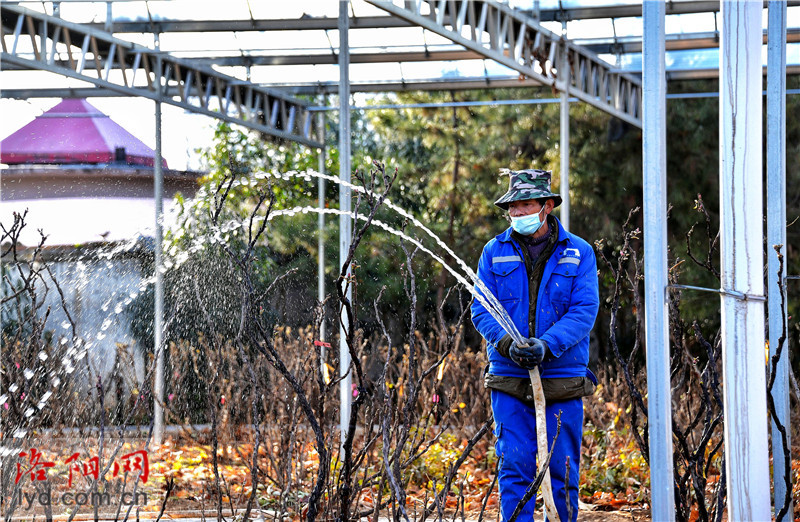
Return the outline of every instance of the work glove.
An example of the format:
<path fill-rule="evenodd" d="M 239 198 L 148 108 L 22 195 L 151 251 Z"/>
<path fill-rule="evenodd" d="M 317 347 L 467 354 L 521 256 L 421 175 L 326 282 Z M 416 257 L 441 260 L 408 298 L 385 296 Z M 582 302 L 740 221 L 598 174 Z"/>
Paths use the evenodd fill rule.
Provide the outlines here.
<path fill-rule="evenodd" d="M 548 349 L 545 342 L 537 338 L 531 337 L 526 340 L 524 344 L 513 343 L 509 350 L 509 356 L 511 360 L 521 367 L 529 370 L 534 368 L 542 362 Z"/>

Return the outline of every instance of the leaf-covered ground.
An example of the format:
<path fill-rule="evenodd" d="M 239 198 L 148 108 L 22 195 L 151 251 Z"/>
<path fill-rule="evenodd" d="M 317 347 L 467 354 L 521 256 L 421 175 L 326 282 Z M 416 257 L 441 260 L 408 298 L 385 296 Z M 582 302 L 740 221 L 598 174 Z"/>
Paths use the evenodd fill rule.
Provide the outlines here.
<path fill-rule="evenodd" d="M 252 442 L 219 443 L 215 470 L 212 446 L 204 440 L 178 436 L 168 439 L 161 447 L 147 449 L 149 473 L 146 483 L 120 471 L 114 476 L 115 461 L 122 466 L 121 456 L 145 448 L 142 444 L 126 442 L 112 459 L 114 443 L 106 440 L 103 465 L 107 465 L 108 486 L 98 490 L 111 492 L 112 503 L 99 509 L 101 513 L 114 514 L 119 503 L 120 484 L 129 492 L 136 485 L 136 492 L 147 494 L 147 500 L 133 507 L 131 516 L 154 517 L 160 510 L 170 482 L 172 486 L 164 510 L 172 517 L 205 515 L 216 516 L 217 498 L 221 498 L 223 516 L 242 512 L 252 491 L 251 470 Z M 646 496 L 647 468 L 625 434 L 603 434 L 589 426 L 586 439 L 594 442 L 585 445 L 581 489 L 582 510 L 615 511 L 634 508 L 641 512 Z M 499 496 L 494 478 L 497 461 L 491 440 L 485 439 L 479 442 L 459 471 L 446 501 L 446 510 L 451 513 L 463 512 L 467 518 L 475 518 L 484 510 L 484 520 L 496 520 L 498 516 Z M 53 462 L 53 466 L 46 469 L 46 481 L 32 481 L 24 472 L 20 481 L 22 491 L 30 496 L 37 486 L 49 485 L 52 499 L 66 493 L 91 492 L 91 474 L 85 475 L 87 468 L 79 469 L 97 454 L 96 440 L 91 444 L 55 440 L 40 444 L 41 462 Z M 446 435 L 439 438 L 413 465 L 407 488 L 407 510 L 410 516 L 420 512 L 436 491 L 440 491 L 442 478 L 464 449 L 468 441 Z M 291 483 L 280 488 L 277 480 L 262 478 L 257 489 L 257 507 L 277 518 L 303 516 L 303 509 L 318 463 L 313 447 L 307 445 L 305 458 L 292 472 Z M 373 488 L 360 491 L 358 499 L 359 512 L 374 508 L 378 493 Z M 13 516 L 26 518 L 34 513 L 44 513 L 44 507 L 36 502 L 28 510 L 24 495 Z M 77 508 L 53 503 L 53 515 L 67 517 Z M 260 446 L 260 456 L 266 463 L 268 451 L 281 451 L 277 444 Z M 93 513 L 88 505 L 77 510 L 81 515 Z M 267 476 L 277 472 L 264 464 Z M 29 462 L 20 458 L 23 473 Z M 70 463 L 65 462 L 75 453 L 80 455 Z M 128 506 L 122 506 L 123 517 Z M 69 483 L 71 467 L 73 483 Z"/>
<path fill-rule="evenodd" d="M 144 443 L 125 442 L 115 454 L 116 445 L 111 441 L 105 441 L 104 460 L 108 485 L 98 490 L 111 492 L 112 502 L 98 509 L 101 514 L 123 518 L 129 506 L 119 506 L 120 487 L 146 494 L 148 499 L 132 507 L 128 517 L 155 518 L 163 508 L 167 518 L 216 517 L 220 498 L 222 515 L 226 518 L 242 514 L 252 490 L 251 472 L 252 442 L 218 443 L 216 468 L 208 435 L 172 436 L 160 447 L 145 449 Z M 649 479 L 647 466 L 626 428 L 600 430 L 588 423 L 585 431 L 581 478 L 581 520 L 648 520 Z M 31 481 L 27 459 L 18 459 L 22 467 L 9 470 L 19 476 L 22 496 L 13 514 L 14 519 L 27 520 L 46 513 L 40 502 L 25 502 L 45 486 L 51 489 L 50 498 L 63 498 L 63 493 L 91 492 L 91 470 L 83 466 L 98 454 L 96 442 L 57 439 L 44 442 L 36 449 L 40 452 L 39 469 L 44 461 L 54 465 L 45 469 L 46 480 Z M 446 511 L 450 516 L 463 514 L 466 520 L 477 520 L 483 511 L 483 520 L 498 520 L 499 496 L 494 478 L 497 461 L 491 440 L 487 438 L 479 442 L 461 467 L 446 499 Z M 269 463 L 268 453 L 280 451 L 278 443 L 261 445 L 259 455 L 267 477 L 261 479 L 257 491 L 254 518 L 258 514 L 278 520 L 301 518 L 318 462 L 312 446 L 306 445 L 304 459 L 285 476 L 282 489 Z M 418 515 L 426 504 L 430 505 L 434 491 L 441 491 L 441 479 L 466 447 L 467 440 L 447 435 L 441 437 L 413 465 L 407 488 L 407 510 L 410 516 Z M 123 456 L 144 449 L 148 455 L 149 475 L 145 483 L 133 472 L 125 473 Z M 363 489 L 358 496 L 358 510 L 363 513 L 374 508 L 379 493 L 373 489 Z M 77 508 L 53 502 L 52 513 L 55 518 L 66 520 Z M 800 459 L 793 460 L 794 498 L 800 498 Z M 89 505 L 77 509 L 76 521 L 93 514 Z M 7 496 L 2 507 L 5 516 L 10 506 Z M 388 491 L 383 491 L 383 500 L 388 499 Z M 716 475 L 708 478 L 713 486 Z M 167 503 L 162 504 L 169 488 Z M 66 462 L 76 452 L 78 457 Z"/>

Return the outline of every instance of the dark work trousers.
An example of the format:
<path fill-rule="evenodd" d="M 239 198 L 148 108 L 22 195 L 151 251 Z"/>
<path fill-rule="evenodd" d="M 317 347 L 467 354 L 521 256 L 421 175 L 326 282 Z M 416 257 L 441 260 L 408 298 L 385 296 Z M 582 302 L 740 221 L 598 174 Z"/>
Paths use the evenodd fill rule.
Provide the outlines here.
<path fill-rule="evenodd" d="M 497 457 L 502 459 L 499 472 L 499 483 L 503 520 L 509 520 L 517 505 L 536 476 L 537 444 L 535 410 L 509 394 L 491 389 L 491 401 L 494 417 L 496 442 L 495 446 Z M 557 429 L 557 416 L 561 412 L 561 427 L 549 466 L 555 503 L 561 522 L 573 522 L 577 520 L 578 510 L 580 463 L 583 421 L 583 405 L 581 397 L 564 401 L 554 401 L 546 405 L 548 445 L 552 446 Z M 532 495 L 517 520 L 527 522 L 533 519 L 536 495 Z M 567 461 L 569 461 L 569 501 L 572 515 L 569 519 L 566 493 Z"/>

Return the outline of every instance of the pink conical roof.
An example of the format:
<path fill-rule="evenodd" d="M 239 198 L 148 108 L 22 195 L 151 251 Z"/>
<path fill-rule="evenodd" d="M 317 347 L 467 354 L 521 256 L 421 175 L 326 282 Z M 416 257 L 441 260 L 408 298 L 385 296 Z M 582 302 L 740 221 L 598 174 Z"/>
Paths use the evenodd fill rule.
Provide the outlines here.
<path fill-rule="evenodd" d="M 125 148 L 125 163 L 148 166 L 154 166 L 154 151 L 130 133 L 83 99 L 64 99 L 58 104 L 0 142 L 0 162 L 7 164 L 102 164 L 115 162 L 117 148 Z M 163 167 L 168 166 L 163 160 Z"/>

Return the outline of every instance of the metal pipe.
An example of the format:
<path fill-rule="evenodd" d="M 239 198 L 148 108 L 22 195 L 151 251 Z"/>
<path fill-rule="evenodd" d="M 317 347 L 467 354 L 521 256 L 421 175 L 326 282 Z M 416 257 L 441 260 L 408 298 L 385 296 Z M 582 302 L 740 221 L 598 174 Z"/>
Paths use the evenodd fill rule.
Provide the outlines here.
<path fill-rule="evenodd" d="M 24 89 L 5 89 L 0 92 L 0 99 L 9 99 L 26 100 L 32 98 L 69 98 L 92 97 L 125 97 L 130 95 L 120 92 L 98 87 L 90 88 L 46 88 Z M 521 105 L 530 105 L 560 103 L 560 98 L 540 98 L 538 99 L 503 100 L 471 101 L 435 103 L 405 104 L 386 104 L 363 106 L 351 106 L 350 110 L 375 110 L 421 108 L 442 108 L 482 106 Z M 680 99 L 715 98 L 720 94 L 712 92 L 700 92 L 696 93 L 671 93 L 666 96 L 667 100 Z M 338 106 L 314 106 L 306 108 L 312 112 L 328 111 L 334 112 L 339 110 Z M 786 95 L 800 95 L 800 89 L 786 89 Z M 577 98 L 569 97 L 570 103 L 578 102 Z M 166 90 L 167 94 L 176 90 L 171 88 Z"/>
<path fill-rule="evenodd" d="M 325 257 L 324 232 L 325 220 L 323 213 L 319 213 L 318 218 L 318 300 L 321 304 L 325 298 L 325 285 L 324 281 Z M 319 150 L 318 161 L 318 171 L 323 174 L 325 173 L 326 154 L 325 141 L 325 116 L 323 112 L 317 114 L 319 140 L 322 145 Z M 325 180 L 321 176 L 318 180 L 318 206 L 321 210 L 325 208 Z M 321 373 L 325 376 L 326 352 L 326 348 L 323 343 L 320 347 Z M 320 326 L 320 341 L 326 341 L 326 332 L 324 314 Z"/>
<path fill-rule="evenodd" d="M 113 1 L 106 1 L 106 19 L 104 25 L 104 30 L 107 32 L 111 32 L 113 25 Z"/>
<path fill-rule="evenodd" d="M 782 278 L 786 278 L 786 266 L 779 263 L 778 255 L 773 246 L 782 245 L 784 255 L 786 244 L 786 108 L 785 102 L 786 90 L 786 2 L 771 0 L 768 5 L 767 88 L 767 228 L 768 239 L 767 250 L 768 269 L 767 284 L 770 360 L 775 356 L 784 327 L 788 322 L 787 310 L 780 311 L 786 295 L 786 289 L 779 284 L 778 271 Z M 791 422 L 789 389 L 789 355 L 787 338 L 776 368 L 772 392 L 776 415 L 786 431 L 789 451 L 791 447 Z M 774 509 L 776 517 L 784 503 L 787 488 L 785 482 L 787 473 L 791 473 L 791 469 L 786 469 L 783 457 L 786 450 L 776 424 L 771 420 L 773 461 Z M 787 513 L 793 514 L 791 502 Z"/>
<path fill-rule="evenodd" d="M 349 72 L 349 18 L 348 13 L 349 1 L 343 0 L 339 2 L 339 68 L 340 72 L 339 95 L 339 176 L 341 180 L 350 183 L 351 176 L 350 95 Z M 349 421 L 352 397 L 351 385 L 353 380 L 350 371 L 351 359 L 346 340 L 346 330 L 353 326 L 348 324 L 345 310 L 341 311 L 339 347 L 340 357 L 339 370 L 340 380 L 340 431 L 342 443 L 345 439 Z M 339 249 L 340 267 L 346 262 L 352 235 L 352 225 L 351 216 L 342 214 L 339 221 Z M 340 210 L 351 212 L 351 191 L 347 186 L 339 185 L 339 200 Z M 348 285 L 347 298 L 352 299 L 352 291 Z M 351 270 L 348 265 L 347 270 L 348 279 Z"/>
<path fill-rule="evenodd" d="M 665 27 L 665 4 L 661 2 L 644 2 L 643 9 L 643 205 L 645 292 L 645 331 L 648 395 L 651 496 L 651 519 L 656 520 L 675 521 L 671 407 L 669 324 L 667 286 L 668 280 L 667 247 L 666 122 Z"/>
<path fill-rule="evenodd" d="M 559 192 L 562 198 L 562 202 L 559 216 L 563 227 L 568 231 L 570 226 L 569 169 L 570 140 L 569 117 L 569 95 L 570 75 L 568 59 L 568 54 L 566 46 L 561 46 L 561 62 L 558 68 L 559 77 L 563 83 L 563 89 L 560 95 L 560 171 L 561 171 Z M 563 22 L 563 32 L 566 33 L 566 22 Z"/>
<path fill-rule="evenodd" d="M 561 103 L 561 97 L 557 98 L 549 98 L 492 100 L 431 103 L 363 105 L 349 107 L 353 110 L 362 110 L 366 111 L 381 110 L 396 110 L 420 108 L 447 108 L 514 105 L 533 105 Z M 664 96 L 668 100 L 681 99 L 718 98 L 720 93 L 712 92 L 699 92 L 697 93 L 671 93 Z M 61 91 L 52 91 L 47 94 L 53 95 L 45 97 L 58 97 L 63 94 L 62 98 L 80 92 L 72 89 Z M 307 109 L 313 112 L 339 111 L 339 107 L 317 106 L 312 106 Z M 24 93 L 17 91 L 4 91 L 9 95 L 0 97 L 17 98 L 23 98 Z M 800 95 L 800 89 L 786 89 L 786 95 Z M 570 97 L 566 99 L 571 103 L 579 102 L 578 98 Z M 28 91 L 31 93 L 38 92 L 36 91 Z M 766 96 L 766 90 L 762 93 Z"/>
<path fill-rule="evenodd" d="M 536 99 L 508 100 L 463 101 L 453 102 L 429 103 L 403 104 L 388 104 L 351 106 L 350 110 L 375 110 L 398 109 L 421 108 L 450 108 L 511 105 L 532 105 L 560 103 L 561 98 L 538 98 Z M 314 106 L 308 107 L 308 111 L 338 111 L 339 107 Z M 567 101 L 572 102 L 580 101 L 577 98 L 571 97 Z M 74 91 L 63 91 L 65 92 L 75 92 Z"/>
<path fill-rule="evenodd" d="M 719 74 L 720 80 L 720 144 L 721 288 L 746 294 L 764 295 L 763 265 L 762 142 L 762 75 L 761 46 L 762 2 L 723 0 L 721 4 L 722 31 Z M 726 294 L 721 295 L 721 322 L 723 355 L 725 459 L 728 495 L 728 516 L 730 520 L 770 520 L 770 490 L 765 485 L 769 472 L 764 344 L 764 302 L 756 300 L 741 300 Z"/>
<path fill-rule="evenodd" d="M 154 347 L 156 358 L 154 397 L 154 444 L 159 445 L 163 442 L 164 426 L 164 412 L 163 403 L 165 395 L 165 368 L 163 340 L 163 326 L 164 286 L 162 268 L 163 264 L 162 254 L 163 232 L 163 179 L 161 141 L 161 128 L 162 122 L 161 101 L 155 100 L 155 138 L 154 181 L 155 225 L 155 258 L 154 262 L 155 278 Z M 158 55 L 155 76 L 157 90 L 161 88 L 161 59 Z"/>
<path fill-rule="evenodd" d="M 646 302 L 645 311 L 648 393 L 649 399 L 650 447 L 652 507 L 651 515 L 654 520 L 674 520 L 672 437 L 671 415 L 670 354 L 668 318 L 668 299 L 665 291 L 668 273 L 666 235 L 667 190 L 666 185 L 666 87 L 664 41 L 665 33 L 665 5 L 660 2 L 645 2 L 643 9 L 643 142 L 644 231 Z"/>

